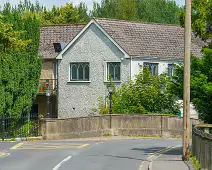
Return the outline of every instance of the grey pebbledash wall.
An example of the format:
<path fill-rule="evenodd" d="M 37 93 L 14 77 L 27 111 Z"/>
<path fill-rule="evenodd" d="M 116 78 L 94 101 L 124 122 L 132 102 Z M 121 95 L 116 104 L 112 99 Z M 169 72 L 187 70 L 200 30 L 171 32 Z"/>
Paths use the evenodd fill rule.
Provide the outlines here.
<path fill-rule="evenodd" d="M 121 62 L 121 83 L 117 83 L 117 86 L 124 82 L 128 81 L 130 77 L 130 59 L 124 59 L 124 54 L 103 34 L 93 23 L 77 40 L 64 54 L 62 60 L 58 60 L 58 118 L 65 118 L 86 116 L 92 113 L 92 108 L 98 107 L 97 106 L 99 96 L 103 96 L 104 99 L 108 93 L 106 87 L 106 82 L 107 74 L 106 72 L 107 62 Z M 89 62 L 90 66 L 90 82 L 70 82 L 69 77 L 69 72 L 70 62 Z"/>

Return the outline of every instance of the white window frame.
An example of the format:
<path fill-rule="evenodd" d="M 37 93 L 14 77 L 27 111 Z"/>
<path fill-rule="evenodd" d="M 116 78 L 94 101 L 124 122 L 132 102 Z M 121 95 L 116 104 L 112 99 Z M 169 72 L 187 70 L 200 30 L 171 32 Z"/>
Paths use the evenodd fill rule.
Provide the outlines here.
<path fill-rule="evenodd" d="M 121 80 L 121 62 L 118 62 L 114 61 L 116 62 L 107 62 L 106 65 L 107 70 L 107 74 L 106 77 L 107 75 L 106 80 L 109 81 L 109 64 L 119 64 L 119 69 L 120 67 L 119 73 L 120 71 L 120 76 L 119 74 L 120 79 L 114 79 L 114 77 L 112 79 L 113 82 L 120 82 Z M 115 68 L 114 70 L 114 75 L 115 77 Z"/>
<path fill-rule="evenodd" d="M 174 64 L 168 64 L 168 76 L 173 76 L 174 74 Z M 171 74 L 170 75 L 170 73 L 171 73 Z"/>
<path fill-rule="evenodd" d="M 143 65 L 144 68 L 149 67 L 152 75 L 155 76 L 159 74 L 159 63 L 158 63 L 144 62 Z M 154 68 L 156 65 L 156 70 L 157 68 L 155 75 L 154 72 Z"/>
<path fill-rule="evenodd" d="M 69 82 L 90 82 L 90 63 L 88 62 L 70 62 L 69 65 Z M 79 64 L 85 65 L 83 68 L 83 79 L 79 79 L 79 71 L 78 69 L 80 68 L 77 68 L 77 77 L 76 75 L 77 79 L 73 79 L 72 76 L 72 65 L 81 65 Z M 87 66 L 88 64 L 89 70 L 88 79 L 85 78 L 85 66 Z"/>

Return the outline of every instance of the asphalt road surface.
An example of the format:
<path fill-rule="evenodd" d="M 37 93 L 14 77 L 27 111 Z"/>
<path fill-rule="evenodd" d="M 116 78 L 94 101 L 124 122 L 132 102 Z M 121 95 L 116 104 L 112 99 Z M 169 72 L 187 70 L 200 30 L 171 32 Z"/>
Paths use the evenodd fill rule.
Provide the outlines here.
<path fill-rule="evenodd" d="M 15 143 L 13 144 L 15 147 L 8 149 L 11 144 L 7 144 L 7 148 L 4 149 L 5 143 L 0 142 L 0 170 L 134 170 L 145 169 L 140 167 L 144 161 L 154 153 L 164 149 L 171 146 L 178 146 L 182 144 L 181 140 L 174 140 L 152 139 L 123 139 L 125 140 L 119 139 L 121 140 L 110 140 L 102 142 L 94 141 L 85 141 L 81 142 L 75 141 L 45 141 L 31 142 Z M 6 154 L 1 154 L 1 152 Z"/>

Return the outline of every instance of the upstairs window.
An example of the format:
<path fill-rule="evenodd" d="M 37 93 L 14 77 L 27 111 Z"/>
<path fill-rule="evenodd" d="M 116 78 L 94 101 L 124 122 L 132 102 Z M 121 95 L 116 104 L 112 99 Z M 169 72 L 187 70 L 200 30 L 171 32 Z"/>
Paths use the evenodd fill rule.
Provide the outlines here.
<path fill-rule="evenodd" d="M 89 81 L 89 63 L 85 62 L 81 63 L 70 63 L 70 81 Z"/>
<path fill-rule="evenodd" d="M 150 71 L 153 76 L 158 75 L 158 63 L 144 63 L 144 68 L 149 68 Z"/>
<path fill-rule="evenodd" d="M 168 76 L 173 76 L 174 74 L 174 64 L 168 64 Z"/>
<path fill-rule="evenodd" d="M 108 62 L 107 65 L 107 76 L 109 81 L 109 75 L 111 75 L 112 79 L 112 81 L 120 81 L 120 67 L 121 63 L 119 62 Z"/>

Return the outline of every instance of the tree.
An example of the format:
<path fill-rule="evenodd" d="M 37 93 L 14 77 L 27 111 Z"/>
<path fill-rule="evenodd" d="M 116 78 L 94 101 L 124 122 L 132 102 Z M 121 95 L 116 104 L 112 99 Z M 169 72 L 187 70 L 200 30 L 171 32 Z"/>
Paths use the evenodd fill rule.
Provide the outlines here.
<path fill-rule="evenodd" d="M 132 20 L 132 21 L 136 20 L 138 10 L 137 8 L 137 4 L 136 0 L 122 0 L 121 2 L 120 0 L 119 8 L 116 10 L 119 10 L 118 13 L 117 17 L 120 19 L 125 20 Z"/>
<path fill-rule="evenodd" d="M 118 12 L 116 11 L 120 11 L 119 9 L 120 5 L 120 1 L 116 0 L 102 0 L 100 4 L 96 2 L 93 3 L 93 10 L 91 12 L 91 16 L 94 17 L 106 18 L 119 19 L 118 16 Z"/>
<path fill-rule="evenodd" d="M 162 114 L 160 113 L 167 114 L 177 114 L 179 111 L 179 107 L 176 103 L 174 95 L 170 91 L 170 83 L 169 77 L 165 74 L 158 76 L 152 76 L 148 69 L 145 69 L 137 76 L 135 81 L 131 81 L 127 84 L 123 84 L 117 91 L 115 90 L 113 94 L 113 113 L 120 114 L 136 114 L 155 113 Z M 100 101 L 99 106 L 100 112 L 107 111 L 109 108 L 105 109 L 105 105 Z"/>
<path fill-rule="evenodd" d="M 199 59 L 193 56 L 192 55 L 191 70 L 191 100 L 195 107 L 199 113 L 199 117 L 203 120 L 208 123 L 212 123 L 212 71 L 212 50 L 206 48 L 204 51 L 204 55 L 202 59 Z M 173 78 L 171 87 L 172 91 L 172 93 L 176 95 L 180 98 L 182 99 L 183 97 L 183 69 L 184 69 L 183 65 L 176 66 L 175 76 Z"/>
<path fill-rule="evenodd" d="M 172 24 L 179 24 L 179 13 L 181 10 L 182 9 L 177 6 L 175 1 L 159 0 L 139 0 L 139 14 L 138 12 L 139 17 L 142 21 L 149 22 L 161 23 Z"/>
<path fill-rule="evenodd" d="M 212 37 L 212 19 L 211 15 L 212 11 L 212 1 L 210 0 L 192 0 L 192 28 L 196 34 L 196 35 L 200 36 L 203 40 L 206 40 Z M 180 22 L 181 26 L 184 26 L 185 10 L 185 7 L 184 10 L 180 14 Z"/>
<path fill-rule="evenodd" d="M 55 24 L 64 24 L 77 23 L 77 22 L 79 19 L 79 14 L 77 8 L 74 7 L 72 3 L 67 3 L 65 6 L 57 9 L 58 14 L 54 16 L 52 22 Z M 57 14 L 57 13 L 53 13 L 56 14 Z"/>
<path fill-rule="evenodd" d="M 23 114 L 27 113 L 31 110 L 31 106 L 37 94 L 42 64 L 42 59 L 38 55 L 39 44 L 40 38 L 40 26 L 39 22 L 34 14 L 26 15 L 25 10 L 27 6 L 19 6 L 16 8 L 12 8 L 10 4 L 6 4 L 2 12 L 3 17 L 0 21 L 0 35 L 2 39 L 0 46 L 5 50 L 0 52 L 0 115 L 8 115 L 15 114 L 19 116 Z"/>
<path fill-rule="evenodd" d="M 91 16 L 95 17 L 106 18 L 118 19 L 125 20 L 136 20 L 137 14 L 137 4 L 136 0 L 102 0 L 101 3 L 101 4 L 94 2 L 93 6 L 93 10 L 91 12 Z"/>
<path fill-rule="evenodd" d="M 23 34 L 23 32 L 19 31 L 13 31 L 13 25 L 11 24 L 6 24 L 2 22 L 3 17 L 4 16 L 0 15 L 0 51 L 2 51 L 2 53 L 6 53 L 8 49 L 13 49 L 11 50 L 17 51 L 26 49 L 29 44 L 32 41 L 30 40 L 25 40 L 20 39 L 21 34 Z"/>
<path fill-rule="evenodd" d="M 78 12 L 80 17 L 79 18 L 79 23 L 88 23 L 90 20 L 91 19 L 87 13 L 88 9 L 85 3 L 81 2 L 80 3 L 77 7 Z"/>
<path fill-rule="evenodd" d="M 51 10 L 49 10 L 45 7 L 41 5 L 36 1 L 35 5 L 28 0 L 24 0 L 24 2 L 20 2 L 16 7 L 12 7 L 10 3 L 6 3 L 2 11 L 2 15 L 7 15 L 6 21 L 7 19 L 9 21 L 14 20 L 15 15 L 9 15 L 12 11 L 21 14 L 20 16 L 22 17 L 31 15 L 32 16 L 36 16 L 36 18 L 40 23 L 42 25 L 65 24 L 76 24 L 80 23 L 81 24 L 88 23 L 91 19 L 87 12 L 88 12 L 88 10 L 86 4 L 82 2 L 77 6 L 75 6 L 71 3 L 67 3 L 65 6 L 57 7 L 54 5 Z"/>
<path fill-rule="evenodd" d="M 90 18 L 87 13 L 87 7 L 84 2 L 83 4 L 82 2 L 76 7 L 74 7 L 72 3 L 67 3 L 65 6 L 56 8 L 56 6 L 53 6 L 51 10 L 47 10 L 45 7 L 42 14 L 40 14 L 41 16 L 41 23 L 42 25 L 57 24 L 72 24 L 81 23 L 85 23 L 89 22 Z"/>
<path fill-rule="evenodd" d="M 93 6 L 93 10 L 91 12 L 91 16 L 103 18 L 109 18 L 125 20 L 136 21 L 154 22 L 157 23 L 178 24 L 179 24 L 179 12 L 182 10 L 176 5 L 175 1 L 159 0 L 103 0 L 99 3 L 94 2 Z"/>
<path fill-rule="evenodd" d="M 211 41 L 212 33 L 212 20 L 211 16 L 212 10 L 212 0 L 192 0 L 192 28 L 196 35 L 200 37 L 202 40 L 207 42 L 206 46 L 203 49 L 203 58 L 199 59 L 195 57 L 192 57 L 191 70 L 191 100 L 199 113 L 199 117 L 203 120 L 208 123 L 212 123 L 212 99 L 211 101 L 212 93 L 212 49 L 211 51 L 212 45 Z M 182 78 L 176 79 L 177 76 L 182 77 L 183 67 L 184 66 L 176 67 L 176 75 L 173 81 L 173 88 L 175 93 L 177 91 L 176 84 L 182 85 Z M 180 24 L 184 27 L 185 9 L 180 14 Z M 177 93 L 179 97 L 182 97 L 181 94 Z M 181 87 L 177 89 L 182 91 Z"/>

